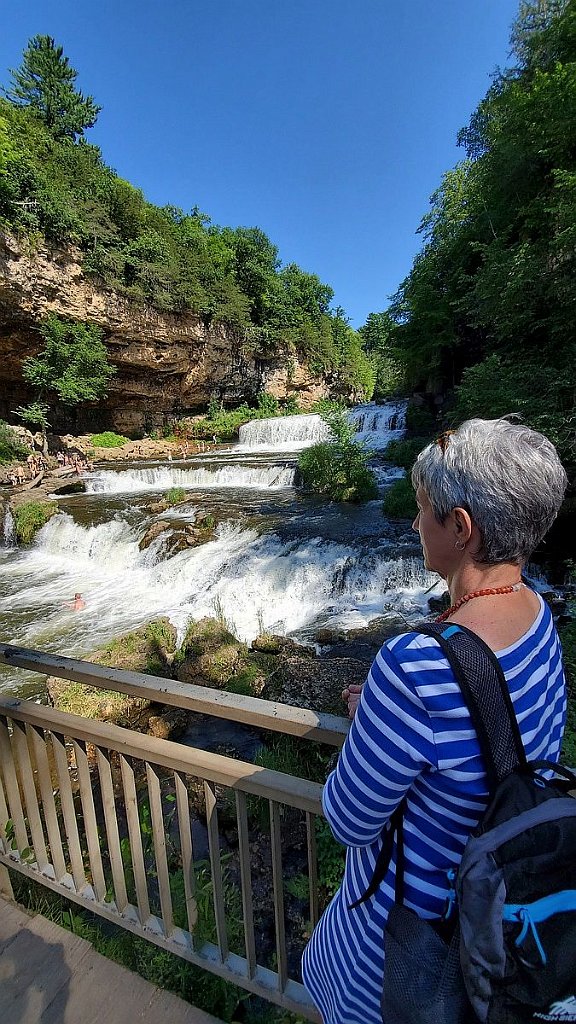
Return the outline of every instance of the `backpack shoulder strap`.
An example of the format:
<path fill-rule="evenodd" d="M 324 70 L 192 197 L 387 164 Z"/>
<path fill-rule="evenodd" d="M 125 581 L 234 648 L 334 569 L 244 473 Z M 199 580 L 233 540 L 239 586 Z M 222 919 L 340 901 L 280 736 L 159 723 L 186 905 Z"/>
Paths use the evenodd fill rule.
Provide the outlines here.
<path fill-rule="evenodd" d="M 458 682 L 478 737 L 486 767 L 490 792 L 518 766 L 526 766 L 527 762 L 520 731 L 505 677 L 496 655 L 479 636 L 466 627 L 454 624 L 432 623 L 419 627 L 419 632 L 434 637 L 442 648 Z"/>

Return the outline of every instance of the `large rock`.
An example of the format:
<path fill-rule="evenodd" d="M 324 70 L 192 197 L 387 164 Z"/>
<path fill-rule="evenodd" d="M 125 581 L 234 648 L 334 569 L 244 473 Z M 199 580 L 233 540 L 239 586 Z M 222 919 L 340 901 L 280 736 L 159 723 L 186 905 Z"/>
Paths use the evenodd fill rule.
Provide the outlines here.
<path fill-rule="evenodd" d="M 286 657 L 279 655 L 277 668 L 264 690 L 263 696 L 283 703 L 306 708 L 319 712 L 327 712 L 343 716 L 346 712 L 341 696 L 342 690 L 351 683 L 363 684 L 367 674 L 367 664 L 363 661 L 346 657 L 324 660 L 292 655 Z"/>
<path fill-rule="evenodd" d="M 269 670 L 270 661 L 267 656 L 249 651 L 246 645 L 236 639 L 220 621 L 209 618 L 205 618 L 197 622 L 191 622 L 178 656 L 177 678 L 183 682 L 258 696 L 262 693 Z"/>

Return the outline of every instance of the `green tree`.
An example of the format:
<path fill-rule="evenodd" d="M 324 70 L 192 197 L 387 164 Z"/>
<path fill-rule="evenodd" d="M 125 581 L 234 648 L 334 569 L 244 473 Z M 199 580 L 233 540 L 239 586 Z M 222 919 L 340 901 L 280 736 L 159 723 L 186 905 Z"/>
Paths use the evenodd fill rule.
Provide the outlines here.
<path fill-rule="evenodd" d="M 57 46 L 53 38 L 47 35 L 37 35 L 29 41 L 20 67 L 10 72 L 13 80 L 11 88 L 5 92 L 7 96 L 15 105 L 32 107 L 40 118 L 56 138 L 74 140 L 95 124 L 101 108 L 97 106 L 91 96 L 85 97 L 74 85 L 78 73 L 70 64 L 61 46 Z"/>
<path fill-rule="evenodd" d="M 72 406 L 85 401 L 95 401 L 106 395 L 107 384 L 116 371 L 108 362 L 106 347 L 102 340 L 102 330 L 95 325 L 65 321 L 51 314 L 42 323 L 40 330 L 45 342 L 44 347 L 37 356 L 29 357 L 23 363 L 22 371 L 24 379 L 36 388 L 40 398 L 52 395 L 67 405 Z"/>

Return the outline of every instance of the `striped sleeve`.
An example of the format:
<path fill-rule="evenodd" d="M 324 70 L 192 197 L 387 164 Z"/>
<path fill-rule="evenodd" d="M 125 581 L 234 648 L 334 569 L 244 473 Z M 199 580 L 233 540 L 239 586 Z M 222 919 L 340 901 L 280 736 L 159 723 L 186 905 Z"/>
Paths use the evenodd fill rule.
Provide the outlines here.
<path fill-rule="evenodd" d="M 425 770 L 437 767 L 434 736 L 428 714 L 409 677 L 398 660 L 390 644 L 386 644 L 379 652 L 368 675 L 350 731 L 344 743 L 337 767 L 328 778 L 323 794 L 324 812 L 336 838 L 345 845 L 355 847 L 367 846 L 378 838 L 391 815 L 406 794 L 416 777 Z"/>

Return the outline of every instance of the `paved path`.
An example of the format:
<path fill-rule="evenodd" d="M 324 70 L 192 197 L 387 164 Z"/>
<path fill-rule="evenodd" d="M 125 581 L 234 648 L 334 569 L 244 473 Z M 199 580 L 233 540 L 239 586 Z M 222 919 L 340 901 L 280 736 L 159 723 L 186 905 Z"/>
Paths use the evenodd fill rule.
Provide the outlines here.
<path fill-rule="evenodd" d="M 135 974 L 98 954 L 87 941 L 38 915 L 30 916 L 15 905 L 0 899 L 0 1024 L 223 1024 L 215 1018 L 191 1006 L 171 993 L 159 989 Z"/>

